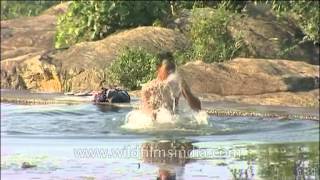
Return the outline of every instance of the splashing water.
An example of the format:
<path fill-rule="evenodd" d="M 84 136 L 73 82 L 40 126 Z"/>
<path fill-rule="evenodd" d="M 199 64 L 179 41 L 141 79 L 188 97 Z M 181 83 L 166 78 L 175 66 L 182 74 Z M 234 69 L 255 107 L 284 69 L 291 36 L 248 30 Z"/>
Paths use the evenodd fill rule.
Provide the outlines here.
<path fill-rule="evenodd" d="M 149 116 L 140 110 L 136 110 L 132 111 L 127 114 L 125 123 L 126 124 L 122 125 L 122 128 L 135 130 L 133 129 L 151 129 L 158 128 L 156 129 L 177 128 L 184 128 L 189 127 L 187 128 L 197 127 L 200 125 L 208 125 L 208 115 L 205 111 L 195 112 L 172 114 L 166 109 L 164 108 L 160 108 L 157 113 L 157 116 L 155 120 L 154 120 Z"/>
<path fill-rule="evenodd" d="M 187 103 L 184 99 L 178 98 L 181 94 L 181 86 L 180 84 L 181 80 L 178 74 L 170 74 L 166 81 L 160 82 L 155 80 L 147 85 L 148 90 L 152 96 L 150 99 L 151 103 L 155 109 L 156 114 L 155 118 L 145 113 L 141 110 L 133 110 L 127 114 L 125 123 L 122 128 L 134 130 L 135 129 L 151 129 L 158 128 L 156 129 L 177 128 L 189 128 L 196 127 L 200 125 L 208 125 L 208 114 L 204 111 L 195 112 L 189 107 Z M 176 107 L 176 104 L 179 104 L 179 107 Z M 180 102 L 175 102 L 178 100 Z"/>

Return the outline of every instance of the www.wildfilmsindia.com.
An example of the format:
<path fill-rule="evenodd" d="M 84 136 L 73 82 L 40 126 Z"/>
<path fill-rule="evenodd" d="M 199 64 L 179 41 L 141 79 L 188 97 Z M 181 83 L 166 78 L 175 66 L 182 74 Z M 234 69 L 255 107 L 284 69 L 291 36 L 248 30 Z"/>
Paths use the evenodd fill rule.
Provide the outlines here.
<path fill-rule="evenodd" d="M 243 150 L 239 149 L 227 149 L 219 148 L 203 149 L 199 148 L 187 149 L 188 150 L 182 149 L 155 149 L 157 148 L 151 149 L 143 149 L 139 146 L 127 146 L 123 147 L 119 147 L 109 148 L 100 147 L 78 148 L 74 148 L 73 153 L 75 158 L 88 159 L 107 159 L 107 158 L 111 159 L 115 158 L 119 159 L 134 158 L 142 158 L 140 157 L 149 158 L 187 158 L 185 157 L 192 158 L 203 158 L 228 157 L 235 158 L 239 157 L 244 154 Z"/>

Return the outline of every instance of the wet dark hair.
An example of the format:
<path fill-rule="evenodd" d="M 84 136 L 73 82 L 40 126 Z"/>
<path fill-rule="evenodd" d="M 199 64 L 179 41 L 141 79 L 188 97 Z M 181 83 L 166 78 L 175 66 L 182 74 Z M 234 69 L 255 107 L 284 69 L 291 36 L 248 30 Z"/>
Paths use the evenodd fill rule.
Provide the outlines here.
<path fill-rule="evenodd" d="M 169 71 L 174 72 L 176 68 L 175 61 L 174 63 L 174 58 L 172 53 L 168 51 L 163 51 L 165 52 L 162 52 L 158 54 L 158 59 L 161 61 L 158 63 L 158 67 L 159 67 L 163 64 L 166 64 L 166 69 Z"/>
<path fill-rule="evenodd" d="M 172 53 L 168 51 L 164 51 L 160 53 L 159 52 L 158 58 L 161 60 L 165 60 L 166 58 L 166 60 L 174 62 L 174 59 Z"/>

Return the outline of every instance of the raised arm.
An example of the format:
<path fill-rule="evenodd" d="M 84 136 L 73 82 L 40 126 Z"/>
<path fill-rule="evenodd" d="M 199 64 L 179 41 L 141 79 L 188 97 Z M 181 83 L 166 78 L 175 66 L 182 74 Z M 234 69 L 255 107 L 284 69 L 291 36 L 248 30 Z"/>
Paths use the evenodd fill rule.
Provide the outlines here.
<path fill-rule="evenodd" d="M 184 81 L 182 78 L 181 83 L 182 94 L 187 101 L 189 105 L 193 110 L 197 111 L 201 110 L 201 103 L 199 99 L 193 95 L 189 87 L 185 81 L 185 79 Z"/>
<path fill-rule="evenodd" d="M 149 104 L 149 102 L 151 94 L 150 90 L 146 89 L 147 88 L 142 88 L 141 97 L 141 105 L 142 105 L 141 107 L 142 111 L 143 111 L 148 114 L 152 114 L 152 105 Z"/>

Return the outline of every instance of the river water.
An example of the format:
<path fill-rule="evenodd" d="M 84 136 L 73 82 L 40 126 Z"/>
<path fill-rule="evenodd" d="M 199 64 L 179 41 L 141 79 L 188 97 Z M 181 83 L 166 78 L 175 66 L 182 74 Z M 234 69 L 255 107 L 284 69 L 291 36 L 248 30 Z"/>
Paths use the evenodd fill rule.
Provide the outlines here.
<path fill-rule="evenodd" d="M 258 117 L 209 117 L 209 124 L 205 126 L 159 130 L 155 129 L 143 132 L 129 131 L 121 128 L 125 120 L 125 115 L 133 109 L 129 108 L 122 108 L 105 105 L 95 105 L 88 103 L 69 105 L 65 104 L 53 105 L 22 105 L 1 103 L 1 179 L 156 179 L 161 176 L 181 179 L 319 179 L 319 121 L 275 119 Z M 37 166 L 32 168 L 22 168 L 22 163 L 28 163 Z M 157 152 L 150 155 L 145 152 Z"/>

